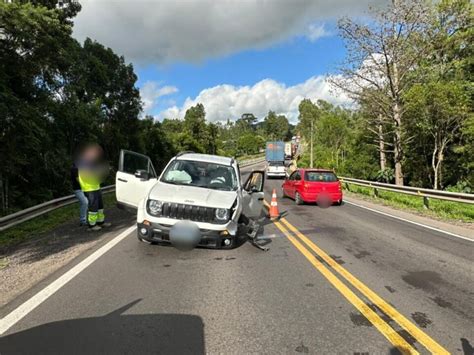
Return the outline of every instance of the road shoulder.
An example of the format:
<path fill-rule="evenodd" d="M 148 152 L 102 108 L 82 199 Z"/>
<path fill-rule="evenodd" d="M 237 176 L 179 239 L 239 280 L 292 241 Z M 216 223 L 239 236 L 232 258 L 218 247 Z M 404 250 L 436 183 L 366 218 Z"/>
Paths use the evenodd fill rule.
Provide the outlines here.
<path fill-rule="evenodd" d="M 429 227 L 434 228 L 453 234 L 459 235 L 470 240 L 474 241 L 474 224 L 459 221 L 447 222 L 424 216 L 419 215 L 415 213 L 402 210 L 387 206 L 381 201 L 369 201 L 354 194 L 346 193 L 344 196 L 344 201 L 356 205 L 375 210 L 382 213 L 386 214 L 418 224 L 425 225 Z"/>
<path fill-rule="evenodd" d="M 0 258 L 2 262 L 0 269 L 0 309 L 41 282 L 49 276 L 61 269 L 65 268 L 83 255 L 94 250 L 113 235 L 117 234 L 123 229 L 133 224 L 134 217 L 129 214 L 114 207 L 110 210 L 108 215 L 113 225 L 110 229 L 105 229 L 100 232 L 88 232 L 84 227 L 80 227 L 74 222 L 67 222 L 47 233 L 37 236 L 32 236 L 32 241 L 24 243 L 1 253 Z"/>

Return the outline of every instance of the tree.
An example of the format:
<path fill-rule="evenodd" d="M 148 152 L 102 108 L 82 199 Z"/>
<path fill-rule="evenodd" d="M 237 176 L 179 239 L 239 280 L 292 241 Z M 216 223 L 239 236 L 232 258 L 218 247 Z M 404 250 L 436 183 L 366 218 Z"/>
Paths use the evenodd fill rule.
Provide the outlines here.
<path fill-rule="evenodd" d="M 393 0 L 390 7 L 378 11 L 372 10 L 372 20 L 362 24 L 347 18 L 341 19 L 338 24 L 340 33 L 345 41 L 348 53 L 346 61 L 340 68 L 340 75 L 332 77 L 331 82 L 357 100 L 370 101 L 391 122 L 393 131 L 393 145 L 395 172 L 395 183 L 403 186 L 403 164 L 405 141 L 403 96 L 410 87 L 410 74 L 420 60 L 430 53 L 432 46 L 431 40 L 425 37 L 430 34 L 431 13 L 430 8 L 425 0 Z"/>
<path fill-rule="evenodd" d="M 1 1 L 0 6 L 0 98 L 0 112 L 0 154 L 2 158 L 0 173 L 1 211 L 4 213 L 12 208 L 27 206 L 37 199 L 44 199 L 53 196 L 49 187 L 55 187 L 54 180 L 48 179 L 53 173 L 49 158 L 57 145 L 50 137 L 51 119 L 49 108 L 56 104 L 53 91 L 61 85 L 58 73 L 64 68 L 66 55 L 64 48 L 68 46 L 72 29 L 69 23 L 61 20 L 60 12 L 42 7 L 36 7 L 31 4 L 7 3 Z M 24 194 L 25 190 L 31 193 Z"/>
<path fill-rule="evenodd" d="M 469 96 L 462 84 L 454 82 L 434 82 L 423 85 L 414 85 L 405 96 L 406 101 L 407 117 L 411 117 L 419 136 L 426 134 L 430 135 L 430 141 L 432 146 L 431 165 L 433 172 L 433 188 L 438 189 L 440 185 L 440 176 L 442 164 L 444 160 L 447 147 L 453 141 L 460 130 L 463 122 L 469 116 Z"/>
<path fill-rule="evenodd" d="M 265 118 L 263 123 L 266 134 L 269 139 L 276 140 L 283 140 L 287 139 L 289 131 L 289 123 L 287 118 L 283 115 L 276 115 L 274 111 L 269 111 L 268 115 Z"/>
<path fill-rule="evenodd" d="M 140 147 L 139 151 L 145 153 L 151 158 L 155 168 L 158 173 L 163 169 L 168 162 L 176 153 L 176 151 L 169 137 L 163 128 L 163 124 L 154 120 L 154 118 L 150 116 L 146 116 L 145 118 L 139 121 L 140 131 L 139 137 Z"/>
<path fill-rule="evenodd" d="M 313 153 L 314 143 L 314 127 L 321 114 L 319 107 L 310 100 L 308 99 L 303 99 L 299 105 L 299 117 L 298 115 L 299 122 L 297 128 L 309 143 L 310 145 L 310 150 L 309 167 L 314 167 L 314 157 Z"/>
<path fill-rule="evenodd" d="M 241 120 L 243 120 L 247 122 L 249 126 L 253 126 L 257 120 L 257 118 L 253 115 L 255 114 L 249 113 L 245 113 L 241 115 Z"/>
<path fill-rule="evenodd" d="M 263 137 L 251 133 L 247 133 L 239 137 L 238 142 L 238 150 L 244 154 L 257 154 L 261 148 L 265 147 L 265 142 L 263 138 Z"/>

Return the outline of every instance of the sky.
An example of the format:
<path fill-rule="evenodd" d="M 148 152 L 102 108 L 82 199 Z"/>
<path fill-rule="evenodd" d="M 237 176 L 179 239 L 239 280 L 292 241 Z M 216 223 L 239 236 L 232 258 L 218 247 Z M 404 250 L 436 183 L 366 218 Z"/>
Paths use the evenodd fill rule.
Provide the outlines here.
<path fill-rule="evenodd" d="M 206 119 L 213 122 L 239 118 L 243 113 L 251 113 L 262 119 L 270 110 L 286 115 L 294 123 L 297 119 L 299 102 L 305 97 L 312 100 L 323 99 L 338 105 L 350 105 L 350 100 L 342 93 L 335 91 L 326 80 L 327 76 L 334 75 L 345 54 L 344 44 L 338 35 L 337 19 L 344 15 L 364 17 L 370 5 L 379 6 L 386 0 L 140 0 L 80 0 L 82 10 L 75 20 L 74 36 L 82 42 L 87 36 L 109 47 L 134 65 L 144 109 L 144 114 L 151 115 L 160 120 L 164 118 L 182 118 L 189 107 L 200 102 L 206 107 Z"/>

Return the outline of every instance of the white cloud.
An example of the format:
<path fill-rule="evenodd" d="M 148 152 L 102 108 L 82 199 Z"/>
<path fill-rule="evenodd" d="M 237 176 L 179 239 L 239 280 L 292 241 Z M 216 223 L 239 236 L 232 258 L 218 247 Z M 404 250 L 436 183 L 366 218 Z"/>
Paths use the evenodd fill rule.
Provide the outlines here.
<path fill-rule="evenodd" d="M 156 106 L 159 98 L 168 95 L 178 92 L 177 88 L 173 86 L 160 86 L 158 82 L 152 81 L 146 81 L 140 89 L 140 93 L 143 104 L 143 110 L 145 114 L 151 114 L 153 110 Z"/>
<path fill-rule="evenodd" d="M 325 29 L 324 24 L 316 25 L 318 24 L 310 24 L 307 29 L 306 37 L 310 40 L 308 41 L 314 42 L 323 37 L 326 37 L 332 35 L 332 33 Z"/>
<path fill-rule="evenodd" d="M 81 0 L 82 10 L 75 20 L 74 35 L 81 41 L 88 37 L 95 39 L 132 61 L 138 63 L 167 63 L 177 61 L 187 61 L 194 62 L 213 57 L 225 55 L 249 48 L 263 48 L 297 35 L 305 35 L 309 23 L 329 21 L 347 14 L 354 15 L 363 13 L 374 2 L 387 2 L 387 0 L 265 0 L 247 0 L 243 1 L 219 0 Z M 316 40 L 318 33 L 317 25 L 311 32 Z"/>
<path fill-rule="evenodd" d="M 200 102 L 205 106 L 207 120 L 212 122 L 238 118 L 244 113 L 253 113 L 256 117 L 263 118 L 270 109 L 280 114 L 285 114 L 291 121 L 295 122 L 298 115 L 298 106 L 302 99 L 307 98 L 314 100 L 322 99 L 337 105 L 351 106 L 351 100 L 345 95 L 332 89 L 325 76 L 314 76 L 302 83 L 288 87 L 283 84 L 271 79 L 265 79 L 252 86 L 219 85 L 203 90 L 194 98 L 187 98 L 181 107 L 173 106 L 160 113 L 157 118 L 183 118 L 187 109 Z"/>

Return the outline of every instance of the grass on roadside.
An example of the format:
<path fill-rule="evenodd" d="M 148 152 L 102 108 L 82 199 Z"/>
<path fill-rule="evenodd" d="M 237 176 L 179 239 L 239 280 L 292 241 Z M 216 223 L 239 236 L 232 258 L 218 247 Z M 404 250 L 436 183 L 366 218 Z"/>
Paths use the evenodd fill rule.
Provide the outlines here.
<path fill-rule="evenodd" d="M 0 248 L 10 247 L 21 243 L 31 238 L 32 234 L 36 235 L 47 232 L 68 221 L 75 220 L 79 221 L 79 205 L 76 203 L 54 210 L 46 214 L 12 227 L 0 233 Z M 116 202 L 114 193 L 108 193 L 103 195 L 105 208 L 109 208 L 115 205 Z"/>
<path fill-rule="evenodd" d="M 466 222 L 474 222 L 474 206 L 467 204 L 434 199 L 430 199 L 429 204 L 430 209 L 425 209 L 423 205 L 423 198 L 389 191 L 385 191 L 379 190 L 379 197 L 375 197 L 372 188 L 365 187 L 349 184 L 350 192 L 353 193 L 366 196 L 371 198 L 371 200 L 384 202 L 384 204 L 398 208 L 411 210 L 427 216 L 436 217 L 448 220 L 456 220 Z"/>

